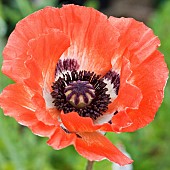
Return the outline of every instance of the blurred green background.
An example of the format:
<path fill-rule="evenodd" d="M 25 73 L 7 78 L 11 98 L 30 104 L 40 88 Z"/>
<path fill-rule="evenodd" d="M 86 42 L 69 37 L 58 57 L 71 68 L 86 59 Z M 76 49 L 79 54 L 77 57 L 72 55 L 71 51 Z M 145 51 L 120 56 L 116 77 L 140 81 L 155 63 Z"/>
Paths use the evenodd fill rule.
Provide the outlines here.
<path fill-rule="evenodd" d="M 0 170 L 78 170 L 82 170 L 86 165 L 86 160 L 77 154 L 72 146 L 62 150 L 56 151 L 45 144 L 47 139 L 35 136 L 31 133 L 29 129 L 21 127 L 13 118 L 5 117 L 0 109 Z M 158 112 L 154 121 L 148 126 L 133 133 L 128 133 L 118 134 L 108 133 L 107 136 L 111 139 L 114 144 L 123 143 L 127 151 L 134 160 L 133 167 L 134 170 L 170 170 L 170 83 L 169 80 L 165 90 L 165 96 L 164 101 Z M 55 0 L 4 0 L 0 0 L 0 51 L 2 52 L 3 48 L 6 44 L 7 38 L 19 20 L 31 13 L 46 6 L 62 6 Z M 147 10 L 150 9 L 149 14 L 145 18 L 141 18 L 146 24 L 154 30 L 155 34 L 159 36 L 162 44 L 160 50 L 164 55 L 169 68 L 170 68 L 170 0 L 159 1 L 153 1 L 145 6 Z M 109 14 L 110 10 L 115 15 L 120 16 L 124 14 L 119 11 L 116 15 L 112 9 L 117 5 L 113 4 L 113 8 L 110 4 L 102 9 L 100 2 L 96 0 L 90 0 L 85 2 L 85 5 L 94 7 L 103 10 L 104 13 Z M 95 163 L 94 170 L 112 170 L 112 163 L 106 160 Z M 6 77 L 0 72 L 0 92 L 6 86 L 13 82 Z M 130 7 L 130 14 L 128 13 L 127 6 L 125 16 L 133 16 L 132 11 Z M 137 16 L 134 11 L 134 18 L 140 19 L 141 16 Z M 0 56 L 0 68 L 2 64 L 2 56 Z M 132 3 L 131 0 L 126 0 L 126 2 Z M 144 3 L 142 7 L 141 5 L 140 9 L 144 7 Z M 145 9 L 142 11 L 146 14 Z M 121 9 L 124 7 L 119 5 Z"/>

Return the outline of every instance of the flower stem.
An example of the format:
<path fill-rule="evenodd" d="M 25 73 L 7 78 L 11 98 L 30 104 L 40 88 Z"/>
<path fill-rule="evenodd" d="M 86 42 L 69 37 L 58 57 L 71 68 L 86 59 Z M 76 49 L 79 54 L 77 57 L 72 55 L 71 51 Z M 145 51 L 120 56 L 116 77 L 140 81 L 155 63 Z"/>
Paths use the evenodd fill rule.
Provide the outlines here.
<path fill-rule="evenodd" d="M 86 170 L 92 170 L 93 168 L 94 161 L 90 161 L 88 160 L 86 168 Z"/>

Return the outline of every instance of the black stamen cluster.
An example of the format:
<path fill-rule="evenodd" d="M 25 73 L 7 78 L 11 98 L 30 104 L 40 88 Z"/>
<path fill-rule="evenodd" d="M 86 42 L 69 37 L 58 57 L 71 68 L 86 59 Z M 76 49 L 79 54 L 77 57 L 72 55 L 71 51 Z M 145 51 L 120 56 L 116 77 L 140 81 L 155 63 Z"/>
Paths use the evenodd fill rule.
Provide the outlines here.
<path fill-rule="evenodd" d="M 89 117 L 93 119 L 97 119 L 100 115 L 108 109 L 108 105 L 110 102 L 110 95 L 105 93 L 109 90 L 105 87 L 106 85 L 100 75 L 96 75 L 94 72 L 86 71 L 78 71 L 80 72 L 73 70 L 75 71 L 73 71 L 69 73 L 63 74 L 63 77 L 61 77 L 56 81 L 53 84 L 52 88 L 53 90 L 51 94 L 54 99 L 53 104 L 54 102 L 54 104 L 58 110 L 63 110 L 65 114 L 73 111 L 77 112 L 80 116 L 85 117 Z M 80 81 L 87 81 L 94 87 L 95 91 L 95 97 L 90 104 L 86 106 L 83 108 L 77 108 L 70 104 L 66 99 L 66 97 L 64 93 L 65 87 L 70 84 L 68 83 L 74 82 L 79 80 Z"/>
<path fill-rule="evenodd" d="M 104 77 L 105 78 L 109 80 L 110 80 L 113 85 L 113 88 L 117 89 L 116 90 L 116 95 L 118 95 L 119 88 L 120 84 L 120 78 L 119 74 L 114 71 L 110 70 L 111 71 L 108 71 Z"/>
<path fill-rule="evenodd" d="M 55 71 L 55 75 L 59 74 L 57 73 L 62 73 L 62 71 L 65 71 L 63 70 L 68 71 L 78 70 L 79 69 L 79 65 L 77 61 L 78 60 L 72 59 L 66 59 L 62 60 L 60 59 L 57 64 L 56 67 Z"/>

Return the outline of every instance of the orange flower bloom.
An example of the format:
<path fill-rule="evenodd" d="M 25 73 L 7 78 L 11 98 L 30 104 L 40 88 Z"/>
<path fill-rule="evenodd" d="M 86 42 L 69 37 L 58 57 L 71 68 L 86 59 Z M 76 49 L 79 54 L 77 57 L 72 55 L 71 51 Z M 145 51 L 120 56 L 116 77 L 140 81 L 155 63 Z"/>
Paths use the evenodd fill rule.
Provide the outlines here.
<path fill-rule="evenodd" d="M 32 14 L 20 21 L 11 35 L 3 52 L 4 60 L 2 69 L 3 73 L 13 79 L 17 83 L 7 86 L 0 95 L 0 104 L 4 111 L 4 114 L 13 117 L 21 124 L 29 127 L 34 134 L 50 138 L 47 143 L 55 149 L 60 149 L 73 144 L 79 154 L 90 160 L 101 160 L 106 158 L 121 165 L 129 164 L 133 161 L 127 157 L 116 148 L 103 134 L 103 132 L 113 131 L 114 132 L 131 132 L 143 127 L 152 121 L 162 101 L 163 97 L 164 89 L 168 75 L 168 70 L 163 56 L 157 49 L 160 43 L 158 38 L 154 35 L 151 29 L 147 27 L 142 23 L 130 18 L 116 18 L 112 17 L 108 18 L 101 13 L 91 8 L 70 5 L 66 5 L 60 9 L 56 8 L 48 7 Z"/>

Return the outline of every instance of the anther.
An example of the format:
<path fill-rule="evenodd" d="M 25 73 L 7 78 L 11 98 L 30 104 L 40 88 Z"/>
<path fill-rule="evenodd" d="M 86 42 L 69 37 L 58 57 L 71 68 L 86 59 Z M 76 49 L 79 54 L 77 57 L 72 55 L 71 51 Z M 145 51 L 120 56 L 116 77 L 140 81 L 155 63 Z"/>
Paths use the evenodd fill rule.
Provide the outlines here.
<path fill-rule="evenodd" d="M 89 117 L 93 119 L 93 120 L 104 114 L 103 113 L 108 109 L 108 105 L 111 101 L 109 100 L 111 99 L 109 94 L 106 94 L 107 90 L 106 85 L 100 75 L 97 75 L 93 72 L 82 70 L 84 71 L 78 71 L 74 70 L 69 73 L 67 72 L 62 75 L 62 77 L 59 77 L 58 80 L 53 83 L 52 87 L 53 91 L 52 90 L 51 94 L 54 99 L 53 104 L 54 102 L 54 104 L 58 110 L 62 110 L 65 114 L 73 111 L 77 112 L 80 116 L 85 117 Z"/>

